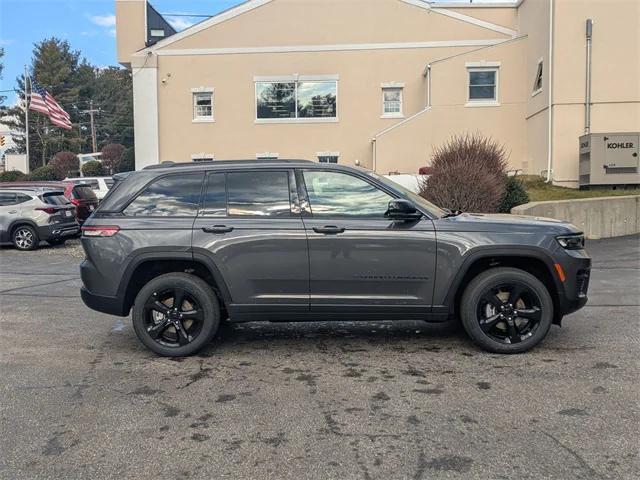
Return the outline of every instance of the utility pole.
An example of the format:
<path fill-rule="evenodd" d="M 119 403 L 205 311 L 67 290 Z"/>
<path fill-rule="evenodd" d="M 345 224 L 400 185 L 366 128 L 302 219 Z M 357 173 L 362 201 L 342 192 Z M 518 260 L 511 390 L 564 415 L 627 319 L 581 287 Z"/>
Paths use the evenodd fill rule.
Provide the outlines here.
<path fill-rule="evenodd" d="M 89 105 L 89 109 L 80 112 L 84 114 L 88 113 L 90 116 L 90 121 L 92 141 L 92 146 L 93 150 L 92 153 L 95 153 L 97 150 L 97 144 L 96 131 L 94 119 L 94 113 L 100 113 L 100 109 L 93 109 L 93 100 L 90 100 Z"/>

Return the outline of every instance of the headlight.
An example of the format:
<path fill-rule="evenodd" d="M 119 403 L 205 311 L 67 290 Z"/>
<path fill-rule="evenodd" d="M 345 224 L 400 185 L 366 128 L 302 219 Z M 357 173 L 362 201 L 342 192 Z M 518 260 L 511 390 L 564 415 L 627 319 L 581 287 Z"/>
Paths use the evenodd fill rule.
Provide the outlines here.
<path fill-rule="evenodd" d="M 577 234 L 573 235 L 568 235 L 560 236 L 556 237 L 557 240 L 562 247 L 566 249 L 573 250 L 583 249 L 585 245 L 585 239 L 583 234 Z"/>

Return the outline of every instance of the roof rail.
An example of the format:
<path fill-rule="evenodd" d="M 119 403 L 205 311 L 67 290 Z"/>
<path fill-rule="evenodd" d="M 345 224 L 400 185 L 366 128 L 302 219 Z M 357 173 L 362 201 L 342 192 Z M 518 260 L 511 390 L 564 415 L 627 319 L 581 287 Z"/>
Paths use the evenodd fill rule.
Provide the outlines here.
<path fill-rule="evenodd" d="M 244 162 L 251 163 L 265 164 L 278 163 L 317 163 L 311 160 L 301 159 L 244 159 L 238 160 L 210 160 L 194 162 L 185 162 L 163 161 L 162 163 L 145 166 L 142 170 L 149 170 L 165 168 L 180 168 L 191 167 L 203 165 L 215 165 L 236 164 L 240 164 Z"/>

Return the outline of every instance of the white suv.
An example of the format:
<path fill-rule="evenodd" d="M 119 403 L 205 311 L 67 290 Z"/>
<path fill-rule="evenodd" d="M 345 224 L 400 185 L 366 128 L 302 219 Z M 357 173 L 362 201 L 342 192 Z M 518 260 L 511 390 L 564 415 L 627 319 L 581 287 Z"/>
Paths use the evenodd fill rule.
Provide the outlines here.
<path fill-rule="evenodd" d="M 77 177 L 75 178 L 65 178 L 64 182 L 65 181 L 70 181 L 77 184 L 87 184 L 91 187 L 99 201 L 102 200 L 114 183 L 113 177 Z"/>

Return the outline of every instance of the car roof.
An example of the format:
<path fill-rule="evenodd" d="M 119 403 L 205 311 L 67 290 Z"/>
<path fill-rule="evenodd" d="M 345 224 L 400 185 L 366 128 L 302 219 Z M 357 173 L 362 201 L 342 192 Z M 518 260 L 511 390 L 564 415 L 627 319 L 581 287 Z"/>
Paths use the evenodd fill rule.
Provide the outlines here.
<path fill-rule="evenodd" d="M 31 187 L 15 186 L 0 186 L 0 191 L 9 191 L 13 192 L 27 194 L 50 193 L 59 193 L 62 195 L 64 194 L 64 190 L 57 187 L 45 187 L 35 186 Z"/>

